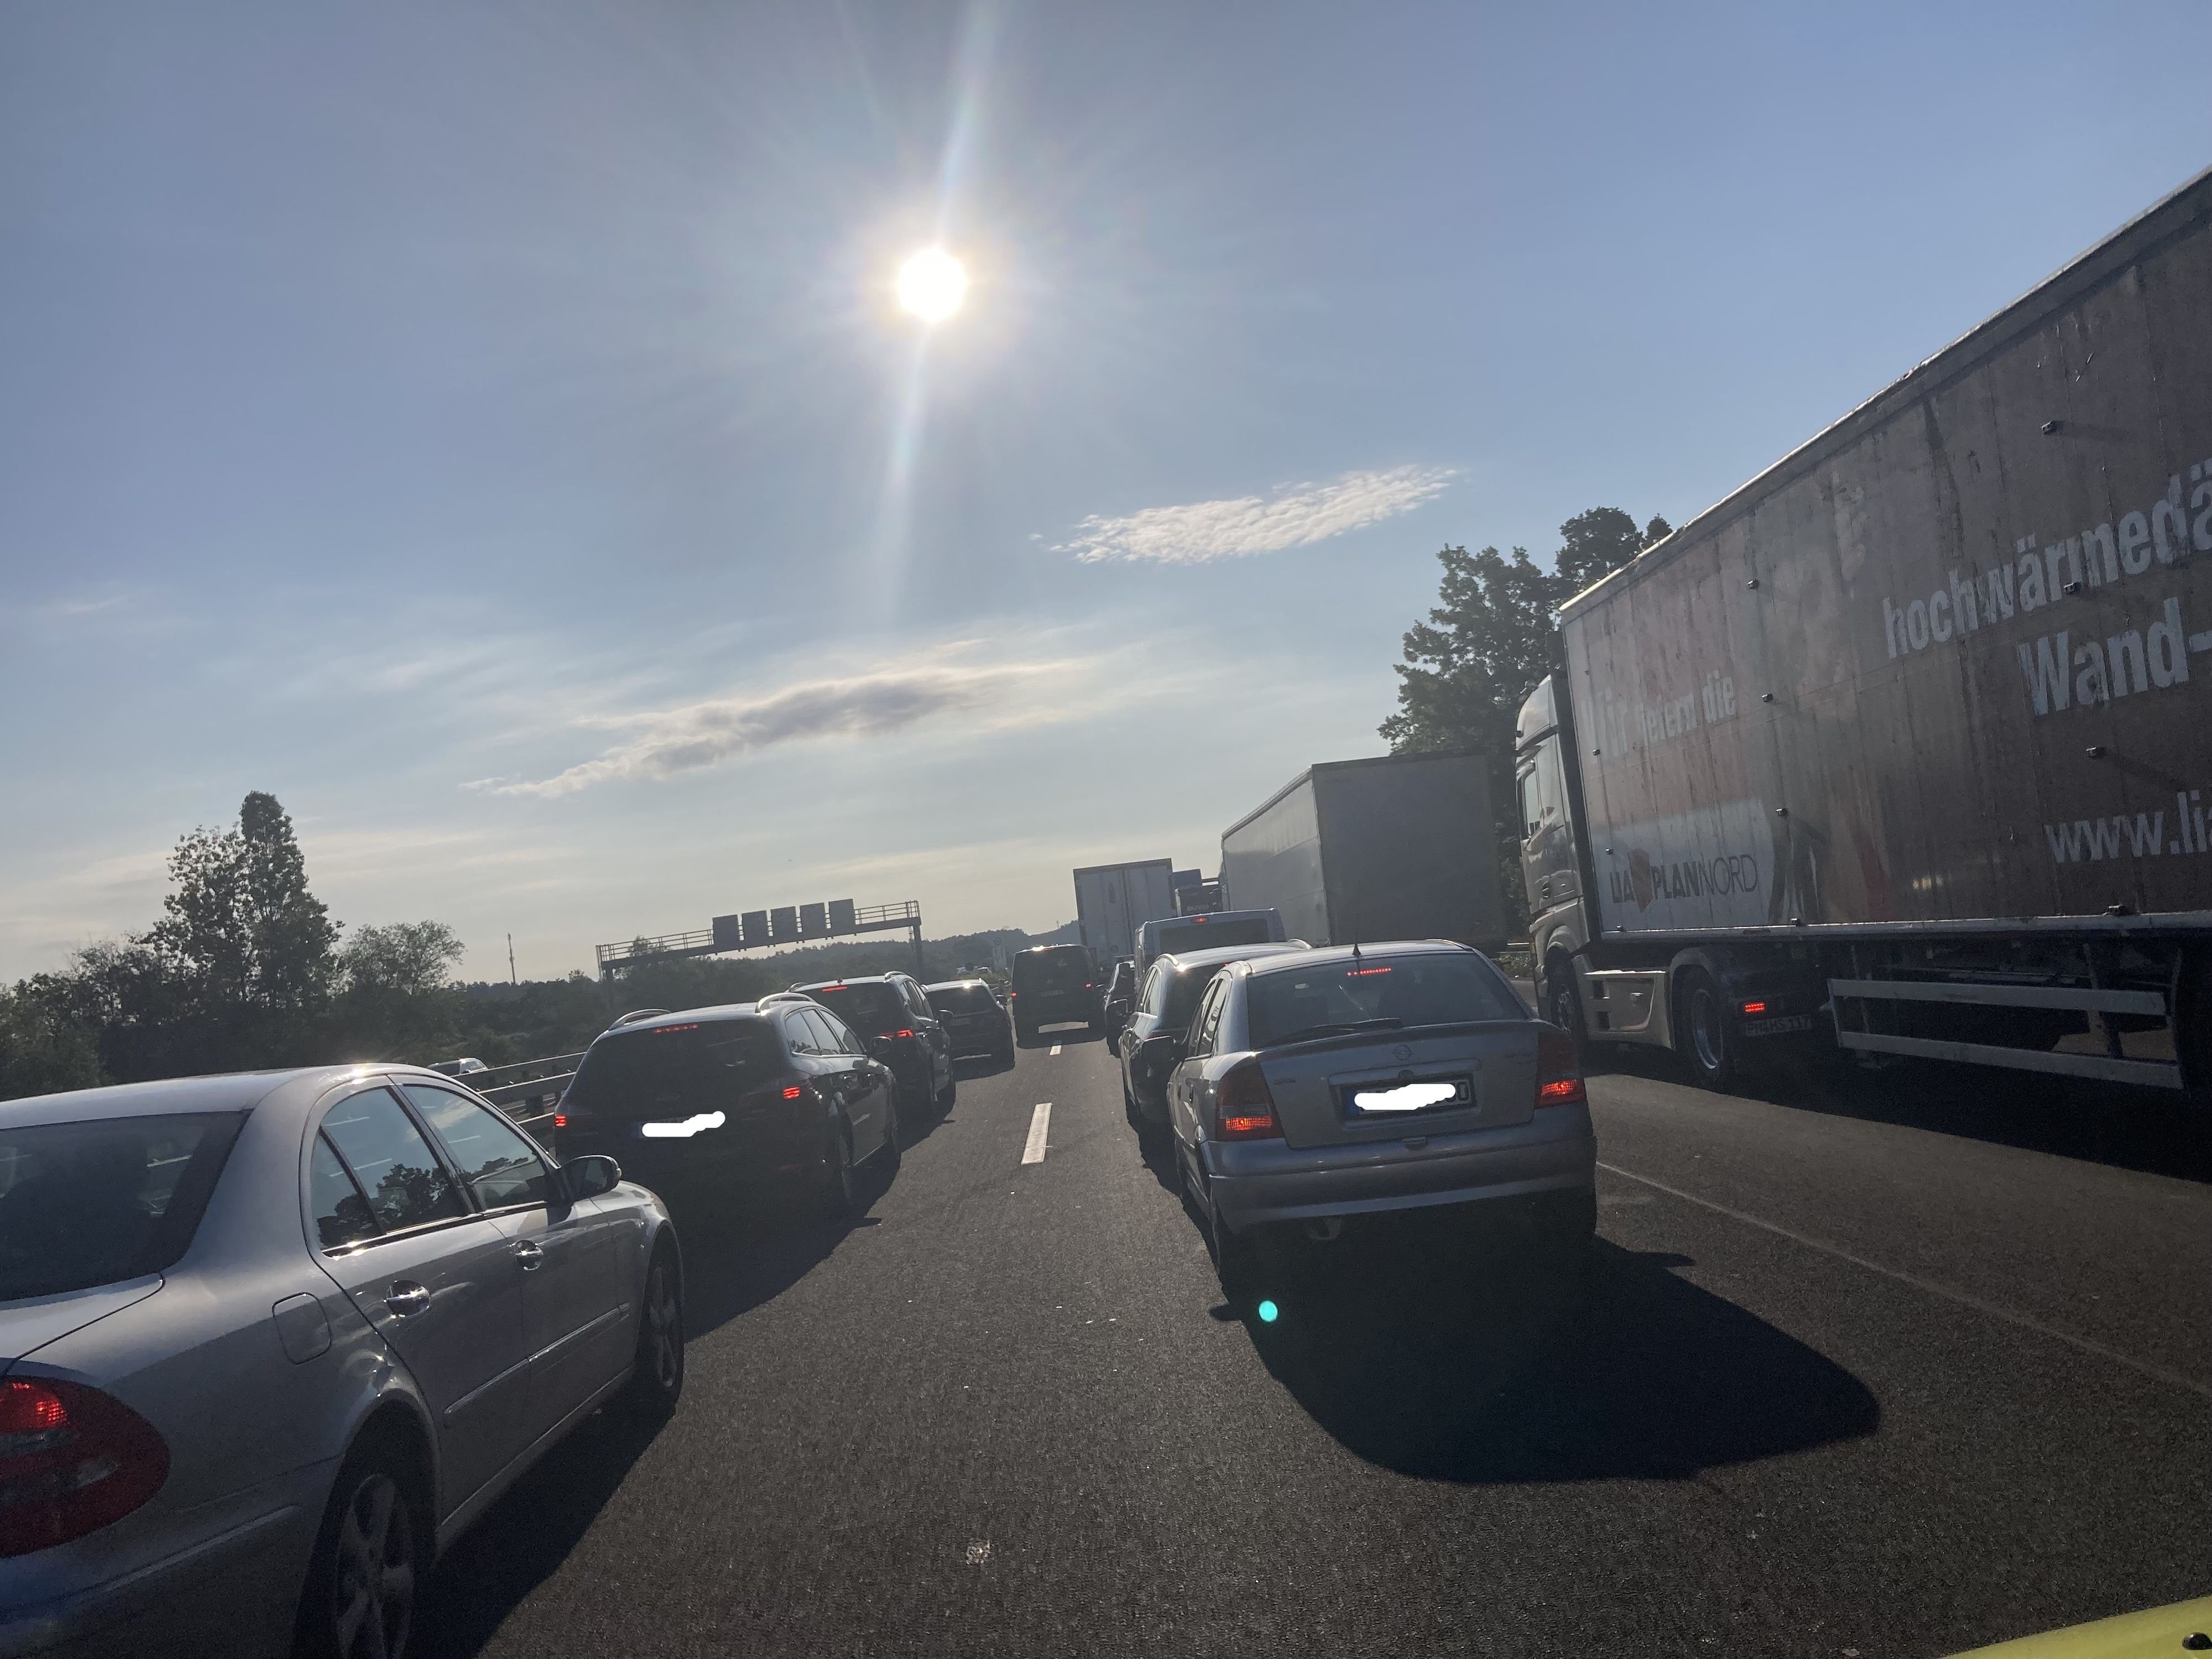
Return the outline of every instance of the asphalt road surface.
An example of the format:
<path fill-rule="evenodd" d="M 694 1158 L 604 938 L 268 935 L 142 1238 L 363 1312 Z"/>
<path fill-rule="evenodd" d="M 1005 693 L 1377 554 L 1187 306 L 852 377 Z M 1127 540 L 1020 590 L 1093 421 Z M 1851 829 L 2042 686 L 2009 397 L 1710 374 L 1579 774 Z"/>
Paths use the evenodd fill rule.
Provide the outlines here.
<path fill-rule="evenodd" d="M 1694 1090 L 1656 1058 L 1591 1081 L 1601 1159 L 1598 1257 L 1581 1297 L 1532 1273 L 1507 1240 L 1431 1228 L 1310 1247 L 1275 1266 L 1276 1325 L 1242 1322 L 1222 1305 L 1197 1227 L 1134 1145 L 1108 1054 L 1073 1031 L 1022 1051 L 1012 1068 L 966 1069 L 951 1115 L 921 1132 L 858 1224 L 840 1232 L 690 1224 L 690 1380 L 678 1416 L 649 1439 L 595 1419 L 506 1498 L 441 1565 L 423 1611 L 429 1653 L 520 1655 L 1550 1654 L 1928 1656 L 2206 1592 L 2212 1577 L 2212 1145 L 2195 1120 L 2145 1097 L 1930 1067 L 1864 1079 L 1784 1076 L 1748 1097 Z"/>

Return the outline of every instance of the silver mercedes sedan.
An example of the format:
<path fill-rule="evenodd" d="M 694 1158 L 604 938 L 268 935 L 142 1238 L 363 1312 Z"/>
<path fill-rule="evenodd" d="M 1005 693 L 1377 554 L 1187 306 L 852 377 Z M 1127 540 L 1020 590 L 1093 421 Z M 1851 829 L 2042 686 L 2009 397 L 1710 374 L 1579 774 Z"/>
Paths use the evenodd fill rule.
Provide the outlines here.
<path fill-rule="evenodd" d="M 602 1157 L 558 1165 L 503 1115 L 453 1079 L 417 1068 L 351 1066 L 193 1079 L 45 1097 L 0 1104 L 0 1654 L 311 1654 L 395 1657 L 408 1650 L 418 1592 L 434 1559 L 544 1451 L 603 1402 L 655 1417 L 672 1410 L 684 1380 L 682 1262 L 660 1202 Z"/>
<path fill-rule="evenodd" d="M 1574 1043 L 1565 1032 L 1535 1019 L 1504 975 L 1480 951 L 1446 941 L 1406 941 L 1260 957 L 1223 968 L 1195 1009 L 1167 1090 L 1181 1181 L 1206 1225 L 1224 1293 L 1234 1305 L 1253 1294 L 1256 1239 L 1264 1231 L 1299 1226 L 1320 1237 L 1334 1237 L 1348 1219 L 1455 1204 L 1522 1211 L 1540 1237 L 1568 1254 L 1584 1250 L 1595 1230 L 1595 1138 Z"/>

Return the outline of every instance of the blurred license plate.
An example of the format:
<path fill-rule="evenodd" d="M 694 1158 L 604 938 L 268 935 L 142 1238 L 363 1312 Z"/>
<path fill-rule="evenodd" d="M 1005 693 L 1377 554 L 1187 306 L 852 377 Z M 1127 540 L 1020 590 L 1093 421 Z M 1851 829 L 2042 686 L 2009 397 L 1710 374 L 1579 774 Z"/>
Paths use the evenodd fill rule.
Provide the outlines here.
<path fill-rule="evenodd" d="M 1464 1109 L 1474 1103 L 1473 1078 L 1463 1075 L 1413 1080 L 1370 1083 L 1344 1086 L 1340 1090 L 1346 1115 L 1357 1117 L 1402 1117 L 1429 1112 Z"/>

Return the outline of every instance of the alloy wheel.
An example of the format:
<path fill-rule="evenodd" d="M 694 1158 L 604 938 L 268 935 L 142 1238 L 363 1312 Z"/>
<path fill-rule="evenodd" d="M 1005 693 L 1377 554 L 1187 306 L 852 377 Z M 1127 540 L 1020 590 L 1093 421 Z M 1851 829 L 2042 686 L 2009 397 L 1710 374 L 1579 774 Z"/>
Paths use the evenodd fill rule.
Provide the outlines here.
<path fill-rule="evenodd" d="M 645 1307 L 649 1354 L 656 1382 L 664 1393 L 672 1393 L 681 1382 L 684 1356 L 680 1309 L 677 1296 L 673 1270 L 665 1259 L 654 1261 L 648 1276 Z"/>
<path fill-rule="evenodd" d="M 388 1474 L 375 1470 L 362 1480 L 348 1502 L 336 1541 L 336 1591 L 332 1603 L 336 1650 L 345 1659 L 401 1659 L 410 1635 L 416 1584 L 413 1527 L 398 1485 Z"/>

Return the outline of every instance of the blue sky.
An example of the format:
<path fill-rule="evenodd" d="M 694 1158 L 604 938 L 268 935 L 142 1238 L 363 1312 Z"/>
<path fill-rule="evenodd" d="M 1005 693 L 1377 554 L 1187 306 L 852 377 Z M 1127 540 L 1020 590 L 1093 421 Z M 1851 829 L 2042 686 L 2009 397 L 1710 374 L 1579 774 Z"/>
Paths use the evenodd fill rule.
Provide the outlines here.
<path fill-rule="evenodd" d="M 526 976 L 589 965 L 592 943 L 787 902 L 920 898 L 930 933 L 1066 920 L 1073 865 L 1158 854 L 1212 869 L 1220 830 L 1310 762 L 1378 752 L 1401 631 L 1431 600 L 1441 544 L 1553 546 L 1561 520 L 1599 502 L 1680 522 L 2212 161 L 2212 14 L 2201 5 L 1045 7 L 101 3 L 20 0 L 0 12 L 0 689 L 5 705 L 0 975 L 33 971 L 157 914 L 167 848 L 262 787 L 294 813 L 317 890 L 349 924 L 438 917 L 463 934 L 471 977 L 502 973 L 508 931 Z M 899 258 L 939 240 L 970 267 L 968 307 L 926 337 L 889 297 Z"/>

